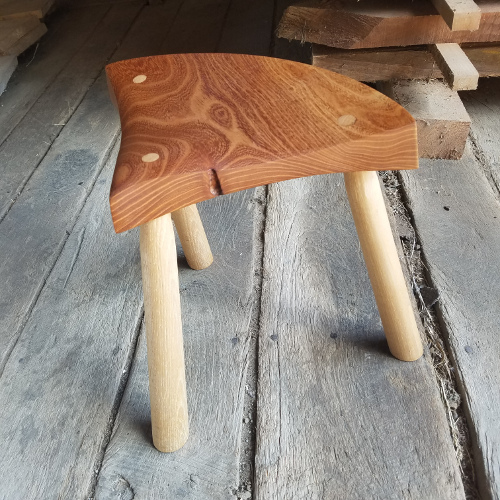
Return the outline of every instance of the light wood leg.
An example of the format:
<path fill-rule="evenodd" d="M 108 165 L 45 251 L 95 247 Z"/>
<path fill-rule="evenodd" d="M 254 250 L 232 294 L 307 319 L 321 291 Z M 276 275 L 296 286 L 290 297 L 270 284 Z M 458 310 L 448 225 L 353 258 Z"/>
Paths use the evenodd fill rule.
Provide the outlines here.
<path fill-rule="evenodd" d="M 147 343 L 147 349 L 153 442 L 155 447 L 162 452 L 172 452 L 183 446 L 188 438 L 188 417 L 181 315 L 176 246 L 171 216 L 169 214 L 146 223 L 140 227 L 140 243 Z"/>
<path fill-rule="evenodd" d="M 422 345 L 398 256 L 377 174 L 374 170 L 344 173 L 346 188 L 361 247 L 388 343 L 391 352 L 396 358 L 406 361 L 413 361 L 419 358 L 423 353 Z"/>
<path fill-rule="evenodd" d="M 213 257 L 210 248 L 197 208 L 196 203 L 178 210 L 172 213 L 172 217 L 184 251 L 185 256 L 189 266 L 193 269 L 200 270 L 209 266 L 213 261 Z"/>

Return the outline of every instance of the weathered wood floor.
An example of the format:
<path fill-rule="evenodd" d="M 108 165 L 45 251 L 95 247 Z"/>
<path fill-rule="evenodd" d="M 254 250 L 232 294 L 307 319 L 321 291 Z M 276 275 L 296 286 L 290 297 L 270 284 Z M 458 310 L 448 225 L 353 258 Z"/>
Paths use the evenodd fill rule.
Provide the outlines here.
<path fill-rule="evenodd" d="M 47 21 L 49 33 L 23 57 L 0 102 L 0 498 L 8 500 L 51 499 L 260 499 L 368 499 L 457 500 L 475 497 L 467 489 L 450 432 L 447 407 L 428 352 L 418 363 L 401 363 L 389 355 L 348 207 L 341 174 L 296 180 L 222 197 L 199 206 L 215 256 L 215 263 L 202 273 L 190 270 L 179 253 L 191 434 L 186 447 L 173 454 L 159 454 L 151 444 L 140 272 L 137 230 L 118 235 L 113 232 L 107 197 L 119 140 L 119 119 L 108 98 L 103 68 L 107 61 L 162 53 L 219 51 L 249 53 L 307 60 L 307 48 L 274 39 L 273 32 L 286 2 L 279 0 L 168 0 L 154 7 L 140 1 L 65 0 Z M 419 171 L 401 174 L 402 194 L 413 218 L 431 284 L 440 291 L 437 313 L 461 394 L 471 436 L 477 486 L 483 499 L 500 499 L 500 209 L 499 80 L 490 80 L 464 97 L 474 125 L 467 153 L 462 161 L 423 161 Z"/>

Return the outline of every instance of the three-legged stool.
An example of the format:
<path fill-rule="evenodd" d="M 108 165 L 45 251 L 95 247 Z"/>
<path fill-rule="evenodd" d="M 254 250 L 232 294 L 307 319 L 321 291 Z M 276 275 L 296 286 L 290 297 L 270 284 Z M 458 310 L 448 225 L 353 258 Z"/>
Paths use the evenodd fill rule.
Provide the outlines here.
<path fill-rule="evenodd" d="M 106 68 L 111 95 L 120 113 L 122 137 L 110 194 L 111 213 L 116 231 L 121 232 L 140 225 L 140 246 L 142 266 L 153 438 L 154 446 L 161 451 L 174 451 L 184 444 L 188 436 L 188 418 L 176 249 L 172 221 L 175 225 L 189 265 L 195 269 L 203 269 L 212 263 L 212 256 L 195 203 L 221 195 L 273 182 L 319 174 L 343 172 L 350 205 L 391 354 L 402 360 L 411 361 L 421 357 L 422 346 L 391 231 L 376 170 L 417 169 L 418 161 L 415 121 L 401 106 L 374 90 L 346 77 L 308 65 L 258 56 L 223 54 L 188 54 L 150 57 L 113 63 Z"/>

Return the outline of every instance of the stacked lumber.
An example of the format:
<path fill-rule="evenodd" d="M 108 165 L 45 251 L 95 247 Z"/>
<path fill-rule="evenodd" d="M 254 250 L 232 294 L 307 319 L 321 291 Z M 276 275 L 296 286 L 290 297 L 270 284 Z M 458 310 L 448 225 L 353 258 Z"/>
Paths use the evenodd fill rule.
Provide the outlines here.
<path fill-rule="evenodd" d="M 455 159 L 461 157 L 471 122 L 456 91 L 477 89 L 479 77 L 500 76 L 500 0 L 378 0 L 308 0 L 291 6 L 285 11 L 278 28 L 278 37 L 313 43 L 313 64 L 365 82 L 387 82 L 378 86 L 414 114 L 419 124 L 419 149 L 422 157 Z"/>
<path fill-rule="evenodd" d="M 388 48 L 361 50 L 351 50 L 337 49 L 320 45 L 313 45 L 313 64 L 323 68 L 346 75 L 359 81 L 370 82 L 393 80 L 418 79 L 444 79 L 444 75 L 428 47 L 424 46 L 419 46 L 403 48 Z M 496 46 L 462 46 L 463 50 L 472 64 L 476 69 L 480 77 L 500 76 L 500 45 Z"/>
<path fill-rule="evenodd" d="M 494 0 L 475 0 L 481 10 L 480 27 L 474 31 L 452 31 L 435 8 L 430 0 L 331 0 L 326 2 L 321 0 L 310 0 L 298 4 L 290 6 L 284 13 L 278 29 L 278 36 L 290 39 L 295 39 L 339 48 L 352 49 L 404 46 L 443 43 L 483 43 L 500 41 L 500 3 Z"/>
<path fill-rule="evenodd" d="M 37 41 L 47 30 L 45 24 L 40 21 L 50 8 L 55 0 L 0 0 L 0 94 L 4 91 L 8 81 L 17 65 L 17 56 L 23 52 Z"/>

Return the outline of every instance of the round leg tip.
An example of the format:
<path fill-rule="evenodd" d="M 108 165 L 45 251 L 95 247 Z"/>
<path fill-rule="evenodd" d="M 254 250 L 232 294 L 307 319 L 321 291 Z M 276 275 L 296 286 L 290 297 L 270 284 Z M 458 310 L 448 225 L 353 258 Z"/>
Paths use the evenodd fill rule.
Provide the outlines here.
<path fill-rule="evenodd" d="M 195 258 L 186 258 L 188 265 L 194 270 L 202 270 L 209 267 L 213 262 L 213 257 L 211 253 L 210 255 L 203 257 L 205 258 L 201 258 L 198 256 Z"/>
<path fill-rule="evenodd" d="M 185 435 L 181 436 L 176 436 L 170 439 L 164 438 L 162 439 L 153 437 L 153 443 L 155 448 L 159 451 L 163 453 L 171 453 L 177 451 L 183 447 L 186 443 L 190 434 L 186 433 Z"/>
<path fill-rule="evenodd" d="M 416 361 L 422 357 L 423 353 L 423 349 L 421 345 L 411 350 L 402 351 L 394 352 L 391 348 L 390 350 L 392 355 L 399 360 L 403 361 L 410 362 Z"/>

